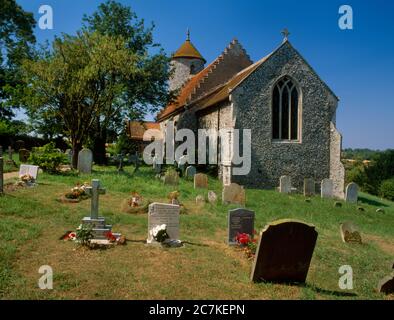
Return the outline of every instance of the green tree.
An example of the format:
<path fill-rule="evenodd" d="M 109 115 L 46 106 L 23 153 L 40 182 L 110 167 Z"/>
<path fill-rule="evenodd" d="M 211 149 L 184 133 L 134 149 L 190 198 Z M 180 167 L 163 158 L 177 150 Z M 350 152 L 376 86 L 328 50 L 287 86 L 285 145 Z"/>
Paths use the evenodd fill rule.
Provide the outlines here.
<path fill-rule="evenodd" d="M 27 108 L 30 119 L 61 119 L 63 134 L 71 140 L 73 152 L 72 166 L 76 169 L 78 153 L 87 141 L 89 133 L 99 118 L 104 117 L 109 119 L 117 112 L 117 108 L 124 103 L 122 96 L 126 85 L 131 79 L 136 78 L 141 71 L 138 66 L 141 59 L 138 55 L 132 54 L 127 48 L 127 43 L 123 38 L 84 31 L 72 36 L 64 34 L 54 40 L 52 50 L 41 52 L 38 59 L 24 61 L 23 68 L 26 84 L 20 98 Z"/>
<path fill-rule="evenodd" d="M 33 29 L 35 25 L 35 21 L 32 13 L 25 12 L 22 7 L 17 4 L 15 0 L 1 0 L 0 3 L 0 120 L 10 120 L 14 115 L 13 109 L 20 106 L 11 103 L 10 98 L 14 89 L 22 84 L 21 81 L 19 67 L 22 60 L 31 55 L 31 45 L 35 43 L 35 38 L 33 33 Z"/>
<path fill-rule="evenodd" d="M 121 99 L 114 101 L 112 106 L 107 109 L 97 119 L 90 133 L 96 163 L 105 163 L 105 144 L 108 139 L 108 131 L 120 133 L 124 130 L 124 119 L 139 120 L 143 119 L 146 114 L 155 112 L 168 102 L 171 96 L 168 91 L 167 81 L 169 77 L 169 59 L 158 44 L 153 42 L 153 35 L 154 25 L 146 27 L 143 19 L 139 19 L 131 8 L 114 1 L 107 1 L 99 6 L 96 12 L 89 16 L 85 15 L 83 19 L 84 23 L 83 29 L 91 32 L 95 31 L 108 36 L 120 36 L 125 39 L 127 49 L 131 55 L 137 55 L 139 59 L 138 67 L 140 72 L 133 74 L 133 77 L 127 80 Z"/>

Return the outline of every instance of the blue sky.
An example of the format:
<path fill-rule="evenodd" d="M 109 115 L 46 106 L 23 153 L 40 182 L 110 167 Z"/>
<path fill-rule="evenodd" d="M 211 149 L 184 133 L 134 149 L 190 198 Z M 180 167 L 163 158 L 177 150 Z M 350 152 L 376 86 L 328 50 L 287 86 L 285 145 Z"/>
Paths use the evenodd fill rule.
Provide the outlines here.
<path fill-rule="evenodd" d="M 175 51 L 185 39 L 186 28 L 190 28 L 192 41 L 209 63 L 216 58 L 234 37 L 238 39 L 255 62 L 276 48 L 282 41 L 281 30 L 286 26 L 291 34 L 289 38 L 291 42 L 340 99 L 337 115 L 337 126 L 343 135 L 343 147 L 381 149 L 394 148 L 394 14 L 394 1 L 380 0 L 337 1 L 247 0 L 200 0 L 196 1 L 176 0 L 119 0 L 123 4 L 130 5 L 140 18 L 144 18 L 147 23 L 154 22 L 156 26 L 154 34 L 155 41 L 159 42 L 168 53 Z M 73 33 L 80 28 L 83 13 L 91 14 L 102 1 L 96 0 L 71 1 L 66 0 L 16 0 L 24 9 L 34 13 L 37 21 L 40 16 L 37 9 L 44 4 L 52 6 L 54 13 L 54 30 L 36 30 L 36 35 L 39 42 L 53 39 L 54 35 L 62 33 Z M 346 4 L 353 8 L 354 22 L 353 30 L 342 30 L 338 27 L 339 7 Z"/>

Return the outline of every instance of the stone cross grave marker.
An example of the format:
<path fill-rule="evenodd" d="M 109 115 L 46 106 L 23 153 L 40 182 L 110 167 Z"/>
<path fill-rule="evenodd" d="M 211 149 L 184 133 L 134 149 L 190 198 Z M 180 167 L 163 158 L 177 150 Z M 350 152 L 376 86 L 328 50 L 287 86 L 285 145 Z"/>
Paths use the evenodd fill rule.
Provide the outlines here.
<path fill-rule="evenodd" d="M 204 189 L 208 188 L 208 179 L 207 175 L 202 173 L 199 173 L 194 175 L 194 187 L 195 189 L 200 188 L 204 188 Z"/>
<path fill-rule="evenodd" d="M 171 240 L 179 240 L 179 226 L 180 206 L 178 205 L 159 203 L 153 203 L 149 205 L 148 220 L 148 233 L 147 244 L 157 243 L 156 242 L 151 235 L 150 232 L 154 227 L 165 224 L 167 227 L 167 232 Z"/>
<path fill-rule="evenodd" d="M 21 164 L 19 170 L 19 177 L 26 175 L 29 175 L 35 179 L 33 180 L 37 180 L 37 179 L 39 168 L 38 166 L 31 165 Z"/>
<path fill-rule="evenodd" d="M 222 197 L 222 203 L 225 204 L 236 204 L 244 206 L 246 202 L 246 196 L 244 187 L 239 185 L 235 183 L 230 183 L 232 184 L 223 186 Z"/>
<path fill-rule="evenodd" d="M 358 228 L 354 223 L 350 222 L 345 222 L 340 225 L 340 230 L 342 241 L 346 243 L 357 243 L 361 244 L 362 242 L 361 236 Z"/>
<path fill-rule="evenodd" d="M 91 174 L 92 170 L 93 159 L 93 155 L 92 151 L 86 148 L 85 148 L 81 150 L 78 155 L 78 169 L 80 173 Z"/>
<path fill-rule="evenodd" d="M 291 193 L 291 177 L 285 175 L 280 177 L 280 181 L 279 192 L 282 193 L 287 193 L 287 194 Z"/>
<path fill-rule="evenodd" d="M 331 179 L 325 178 L 327 179 L 323 179 L 321 183 L 321 198 L 332 198 L 333 196 L 334 185 L 333 184 L 333 180 Z"/>
<path fill-rule="evenodd" d="M 305 178 L 304 181 L 304 196 L 309 197 L 307 196 L 311 196 L 315 194 L 315 181 L 313 179 L 309 178 Z"/>
<path fill-rule="evenodd" d="M 346 202 L 353 203 L 357 203 L 358 199 L 358 186 L 357 184 L 352 182 L 353 183 L 349 183 L 346 188 L 346 197 L 345 195 Z"/>
<path fill-rule="evenodd" d="M 255 282 L 264 281 L 291 283 L 295 282 L 304 283 L 306 279 L 318 234 L 314 226 L 297 220 L 283 219 L 268 224 L 261 232 L 251 275 L 251 281 Z"/>
<path fill-rule="evenodd" d="M 98 219 L 99 215 L 98 216 L 99 206 L 99 194 L 103 195 L 106 193 L 106 189 L 101 187 L 100 185 L 100 181 L 97 179 L 93 179 L 92 181 L 92 185 L 86 188 L 86 192 L 91 196 L 91 218 L 94 219 Z"/>
<path fill-rule="evenodd" d="M 3 174 L 4 174 L 3 164 L 4 164 L 3 158 L 4 157 L 0 156 L 0 195 L 4 193 L 4 178 Z"/>
<path fill-rule="evenodd" d="M 254 234 L 254 228 L 255 212 L 253 211 L 241 208 L 237 208 L 239 209 L 230 210 L 228 214 L 228 242 L 231 246 L 236 244 L 235 238 L 239 232 L 239 234 L 245 233 L 249 235 L 253 238 Z"/>

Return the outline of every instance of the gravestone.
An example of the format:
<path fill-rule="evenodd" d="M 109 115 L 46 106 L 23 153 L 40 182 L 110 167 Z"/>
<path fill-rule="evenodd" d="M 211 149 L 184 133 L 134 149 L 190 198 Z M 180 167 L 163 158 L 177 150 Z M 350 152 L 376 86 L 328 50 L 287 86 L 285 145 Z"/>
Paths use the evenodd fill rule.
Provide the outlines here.
<path fill-rule="evenodd" d="M 87 174 L 91 174 L 92 170 L 93 160 L 93 155 L 92 151 L 86 148 L 85 148 L 81 150 L 78 155 L 78 171 L 81 173 Z"/>
<path fill-rule="evenodd" d="M 209 203 L 214 204 L 216 204 L 217 200 L 217 194 L 213 191 L 208 191 L 208 199 Z"/>
<path fill-rule="evenodd" d="M 392 275 L 387 276 L 380 281 L 378 285 L 378 292 L 380 293 L 389 294 L 393 294 L 394 292 L 394 273 L 390 274 Z"/>
<path fill-rule="evenodd" d="M 4 164 L 3 157 L 0 156 L 0 194 L 1 196 L 4 192 Z"/>
<path fill-rule="evenodd" d="M 72 153 L 73 155 L 72 149 L 66 149 L 65 154 L 67 158 L 68 163 L 72 163 Z"/>
<path fill-rule="evenodd" d="M 305 178 L 304 181 L 304 196 L 311 196 L 315 194 L 315 181 L 313 179 L 309 178 Z"/>
<path fill-rule="evenodd" d="M 194 175 L 194 188 L 196 189 L 200 188 L 204 188 L 204 189 L 208 188 L 208 179 L 207 175 L 202 173 L 199 173 Z"/>
<path fill-rule="evenodd" d="M 177 171 L 171 170 L 166 172 L 164 178 L 164 184 L 167 185 L 178 185 L 179 183 L 179 175 Z"/>
<path fill-rule="evenodd" d="M 227 185 L 223 187 L 222 196 L 222 203 L 225 204 L 236 204 L 244 206 L 246 202 L 246 196 L 244 187 L 239 185 L 235 183 L 231 183 L 230 185 Z"/>
<path fill-rule="evenodd" d="M 239 234 L 245 233 L 249 235 L 253 238 L 254 234 L 254 228 L 255 212 L 247 209 L 237 208 L 239 209 L 230 210 L 228 214 L 228 244 L 232 245 L 236 244 L 235 237 Z"/>
<path fill-rule="evenodd" d="M 161 203 L 153 203 L 149 205 L 148 220 L 148 236 L 147 243 L 150 244 L 156 243 L 156 242 L 151 235 L 150 232 L 154 227 L 159 226 L 165 224 L 167 227 L 167 232 L 171 240 L 179 240 L 179 228 L 180 206 L 178 205 L 167 204 Z"/>
<path fill-rule="evenodd" d="M 29 157 L 30 157 L 30 152 L 26 149 L 23 148 L 19 149 L 19 160 L 20 162 L 25 163 L 27 162 Z"/>
<path fill-rule="evenodd" d="M 105 188 L 102 188 L 99 180 L 93 178 L 91 185 L 85 189 L 87 194 L 91 196 L 91 210 L 90 217 L 85 217 L 81 220 L 83 225 L 89 225 L 92 229 L 93 239 L 98 240 L 103 240 L 107 238 L 106 234 L 112 230 L 112 226 L 106 225 L 104 217 L 99 217 L 99 195 L 102 195 L 106 193 Z"/>
<path fill-rule="evenodd" d="M 358 186 L 357 184 L 352 182 L 353 183 L 349 183 L 346 188 L 346 194 L 345 196 L 346 202 L 353 203 L 357 203 L 358 199 Z"/>
<path fill-rule="evenodd" d="M 273 222 L 267 225 L 261 232 L 251 275 L 251 281 L 255 282 L 264 281 L 289 283 L 296 282 L 304 283 L 306 279 L 318 235 L 315 226 L 294 220 L 286 219 Z"/>
<path fill-rule="evenodd" d="M 280 182 L 279 191 L 280 193 L 284 193 L 288 194 L 291 193 L 291 188 L 292 190 L 291 183 L 291 177 L 289 176 L 281 176 L 280 178 Z"/>
<path fill-rule="evenodd" d="M 358 228 L 354 223 L 350 222 L 345 222 L 340 225 L 340 230 L 342 241 L 346 243 L 357 243 L 361 244 L 362 242 L 361 236 Z"/>
<path fill-rule="evenodd" d="M 199 195 L 197 196 L 195 202 L 196 200 L 196 205 L 201 206 L 199 205 L 204 205 L 205 203 L 205 197 L 203 195 Z"/>
<path fill-rule="evenodd" d="M 186 165 L 188 162 L 188 156 L 186 155 L 184 155 L 180 157 L 178 163 L 178 168 L 182 173 L 183 176 L 185 169 Z"/>
<path fill-rule="evenodd" d="M 19 177 L 21 177 L 25 175 L 29 175 L 35 179 L 33 180 L 37 180 L 37 179 L 39 168 L 38 166 L 31 165 L 21 164 L 19 170 Z"/>
<path fill-rule="evenodd" d="M 196 168 L 193 166 L 188 166 L 186 169 L 185 173 L 185 177 L 188 179 L 194 179 L 194 177 L 196 174 Z"/>
<path fill-rule="evenodd" d="M 321 198 L 332 198 L 334 189 L 333 180 L 331 179 L 326 179 L 328 178 L 324 179 L 323 179 L 321 183 Z"/>
<path fill-rule="evenodd" d="M 155 155 L 153 159 L 153 168 L 155 172 L 159 174 L 160 172 L 161 174 L 162 166 L 160 162 L 159 163 L 159 158 Z"/>

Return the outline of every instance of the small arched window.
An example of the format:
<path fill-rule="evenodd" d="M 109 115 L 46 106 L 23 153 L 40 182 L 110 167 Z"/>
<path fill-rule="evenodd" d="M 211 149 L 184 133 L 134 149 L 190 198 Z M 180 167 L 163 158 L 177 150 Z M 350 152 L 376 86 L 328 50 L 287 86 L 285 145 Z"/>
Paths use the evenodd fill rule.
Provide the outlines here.
<path fill-rule="evenodd" d="M 195 72 L 196 68 L 195 70 L 195 65 L 192 64 L 190 67 L 190 74 L 195 74 Z"/>
<path fill-rule="evenodd" d="M 289 77 L 285 76 L 280 80 L 276 84 L 273 91 L 272 110 L 273 119 L 272 126 L 272 136 L 274 140 L 299 140 L 299 94 L 296 86 Z"/>

